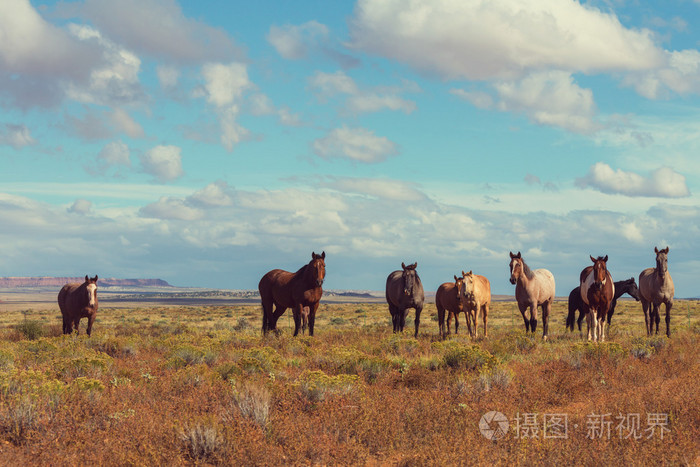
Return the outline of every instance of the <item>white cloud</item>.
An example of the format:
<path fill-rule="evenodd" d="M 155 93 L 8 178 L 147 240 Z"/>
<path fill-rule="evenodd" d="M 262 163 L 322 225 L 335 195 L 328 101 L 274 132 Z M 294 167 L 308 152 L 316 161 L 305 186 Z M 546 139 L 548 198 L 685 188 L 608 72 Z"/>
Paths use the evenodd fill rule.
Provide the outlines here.
<path fill-rule="evenodd" d="M 173 198 L 163 197 L 157 202 L 146 205 L 138 211 L 141 216 L 160 219 L 190 221 L 201 219 L 203 217 L 203 213 L 197 209 L 187 205 L 184 200 Z"/>
<path fill-rule="evenodd" d="M 482 109 L 489 109 L 493 107 L 494 103 L 493 98 L 488 93 L 482 92 L 468 91 L 461 89 L 451 89 L 450 93 L 459 97 L 469 102 L 476 107 Z"/>
<path fill-rule="evenodd" d="M 108 0 L 86 0 L 82 5 L 78 5 L 80 14 L 111 38 L 140 53 L 182 64 L 197 64 L 206 61 L 230 59 L 242 55 L 240 50 L 224 30 L 212 27 L 200 21 L 185 17 L 176 0 L 122 0 L 115 2 Z"/>
<path fill-rule="evenodd" d="M 143 167 L 143 171 L 152 175 L 162 182 L 170 181 L 181 177 L 183 174 L 181 159 L 181 148 L 170 145 L 160 145 L 153 148 L 140 156 L 141 163 Z"/>
<path fill-rule="evenodd" d="M 219 206 L 217 207 L 233 205 L 232 191 L 226 182 L 220 181 L 211 183 L 195 193 L 188 198 L 189 202 L 207 206 Z"/>
<path fill-rule="evenodd" d="M 561 127 L 570 131 L 580 133 L 590 133 L 602 127 L 594 121 L 596 109 L 591 90 L 580 88 L 569 74 L 564 72 L 544 72 L 531 74 L 518 82 L 503 82 L 494 85 L 501 99 L 497 105 L 501 110 L 525 113 L 531 120 L 539 124 Z"/>
<path fill-rule="evenodd" d="M 415 103 L 398 96 L 403 92 L 416 92 L 420 90 L 414 83 L 404 83 L 404 87 L 380 87 L 372 89 L 361 89 L 352 78 L 342 71 L 338 71 L 334 73 L 316 72 L 309 80 L 309 84 L 322 102 L 337 95 L 346 95 L 346 110 L 353 114 L 376 112 L 387 109 L 397 111 L 402 111 L 407 114 L 413 112 L 416 107 Z"/>
<path fill-rule="evenodd" d="M 144 131 L 140 124 L 137 123 L 124 109 L 116 108 L 111 114 L 110 119 L 112 124 L 116 130 L 123 133 L 132 138 L 140 138 L 144 136 Z"/>
<path fill-rule="evenodd" d="M 620 169 L 614 170 L 608 165 L 602 162 L 598 162 L 590 168 L 589 173 L 584 177 L 576 179 L 576 185 L 583 188 L 592 187 L 604 193 L 615 194 L 620 194 L 628 196 L 637 196 L 678 198 L 690 196 L 690 192 L 687 186 L 685 177 L 668 167 L 664 167 L 654 170 L 647 178 L 633 172 L 627 172 Z"/>
<path fill-rule="evenodd" d="M 242 63 L 232 63 L 228 64 L 214 63 L 203 65 L 202 72 L 205 82 L 204 86 L 207 101 L 217 107 L 222 107 L 233 104 L 237 100 L 244 94 L 242 93 L 253 85 L 249 80 L 246 65 Z"/>
<path fill-rule="evenodd" d="M 131 166 L 130 155 L 130 151 L 127 145 L 121 141 L 114 141 L 105 145 L 98 155 L 97 159 L 99 164 L 103 169 L 115 166 Z"/>
<path fill-rule="evenodd" d="M 671 92 L 681 95 L 694 94 L 700 93 L 700 51 L 693 49 L 679 51 L 665 52 L 665 64 L 653 70 L 641 73 L 627 74 L 623 82 L 627 85 L 634 87 L 639 94 L 650 99 L 669 98 Z"/>
<path fill-rule="evenodd" d="M 165 66 L 161 65 L 156 67 L 156 71 L 160 85 L 166 89 L 170 89 L 174 88 L 177 84 L 180 76 L 180 72 L 177 68 L 170 66 Z"/>
<path fill-rule="evenodd" d="M 372 131 L 362 128 L 349 128 L 345 126 L 332 130 L 326 137 L 315 140 L 313 144 L 313 150 L 319 156 L 325 159 L 341 158 L 366 163 L 374 163 L 383 161 L 389 156 L 394 155 L 398 152 L 396 145 L 385 137 L 378 137 Z"/>
<path fill-rule="evenodd" d="M 663 62 L 663 53 L 654 43 L 651 31 L 626 29 L 614 15 L 577 2 L 558 0 L 531 2 L 508 0 L 496 2 L 466 2 L 459 0 L 437 0 L 427 3 L 416 0 L 359 0 L 351 24 L 352 46 L 366 52 L 401 61 L 421 70 L 449 79 L 468 79 L 475 80 L 498 79 L 514 80 L 532 72 L 549 68 L 584 73 L 649 70 Z"/>
<path fill-rule="evenodd" d="M 317 43 L 326 39 L 330 33 L 326 26 L 315 21 L 310 21 L 300 25 L 271 26 L 270 30 L 266 36 L 268 41 L 284 59 L 295 60 L 306 58 L 309 54 L 309 49 L 317 48 Z"/>
<path fill-rule="evenodd" d="M 67 211 L 70 213 L 76 213 L 74 214 L 85 215 L 90 214 L 92 209 L 92 202 L 84 199 L 77 199 Z"/>
<path fill-rule="evenodd" d="M 327 182 L 322 183 L 322 186 L 328 187 L 342 192 L 362 194 L 368 195 L 384 199 L 400 201 L 415 201 L 427 199 L 426 195 L 417 189 L 412 183 L 388 179 L 358 178 L 340 177 L 342 178 L 334 178 Z"/>
<path fill-rule="evenodd" d="M 20 149 L 23 147 L 36 144 L 36 142 L 31 135 L 29 130 L 25 125 L 3 124 L 0 127 L 0 145 L 8 145 L 13 147 L 16 149 Z"/>

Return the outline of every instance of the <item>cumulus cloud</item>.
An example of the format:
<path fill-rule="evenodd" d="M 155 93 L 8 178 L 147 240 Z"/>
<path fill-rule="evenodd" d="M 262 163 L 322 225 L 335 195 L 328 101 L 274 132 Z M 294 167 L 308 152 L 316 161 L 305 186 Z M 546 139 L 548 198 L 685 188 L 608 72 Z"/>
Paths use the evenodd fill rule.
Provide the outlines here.
<path fill-rule="evenodd" d="M 91 213 L 92 207 L 92 202 L 84 199 L 78 199 L 66 210 L 70 213 L 73 213 L 81 215 L 86 215 Z"/>
<path fill-rule="evenodd" d="M 101 170 L 105 170 L 117 166 L 131 167 L 130 151 L 127 145 L 121 141 L 113 141 L 104 146 L 97 156 L 98 166 Z"/>
<path fill-rule="evenodd" d="M 197 220 L 203 217 L 203 213 L 197 209 L 188 205 L 184 200 L 168 197 L 161 197 L 157 202 L 146 205 L 139 210 L 139 214 L 144 217 L 157 218 L 157 219 L 189 221 Z"/>
<path fill-rule="evenodd" d="M 0 145 L 8 145 L 13 147 L 16 149 L 20 149 L 23 147 L 36 144 L 36 142 L 31 135 L 29 130 L 25 125 L 7 124 L 0 124 Z"/>
<path fill-rule="evenodd" d="M 210 184 L 195 193 L 188 198 L 189 202 L 192 203 L 210 207 L 214 206 L 219 207 L 233 205 L 233 197 L 232 190 L 226 182 L 218 181 Z"/>
<path fill-rule="evenodd" d="M 668 98 L 672 93 L 683 95 L 700 93 L 700 51 L 693 49 L 678 51 L 666 51 L 664 55 L 665 61 L 663 65 L 655 69 L 636 74 L 627 74 L 623 82 L 627 85 L 633 87 L 641 95 L 650 99 Z"/>
<path fill-rule="evenodd" d="M 367 52 L 403 62 L 421 70 L 437 74 L 444 79 L 497 80 L 514 80 L 534 71 L 550 68 L 568 71 L 589 73 L 653 69 L 663 62 L 663 52 L 655 45 L 651 31 L 626 29 L 614 15 L 577 2 L 558 0 L 527 2 L 512 0 L 493 2 L 466 2 L 458 0 L 438 0 L 428 3 L 416 0 L 359 0 L 351 24 L 352 46 Z"/>
<path fill-rule="evenodd" d="M 222 60 L 243 56 L 240 49 L 224 30 L 207 25 L 203 22 L 185 17 L 176 0 L 121 0 L 116 3 L 110 0 L 87 0 L 78 6 L 78 13 L 84 17 L 111 38 L 138 52 L 180 64 L 197 64 L 205 61 Z"/>
<path fill-rule="evenodd" d="M 328 28 L 324 25 L 315 21 L 310 21 L 300 25 L 271 26 L 271 27 L 266 37 L 268 41 L 284 59 L 296 60 L 308 57 L 310 48 L 315 48 L 320 41 L 326 40 L 329 34 Z"/>
<path fill-rule="evenodd" d="M 584 177 L 576 179 L 576 185 L 582 188 L 591 187 L 604 193 L 613 194 L 620 194 L 628 196 L 636 196 L 677 198 L 690 196 L 690 192 L 686 184 L 686 180 L 684 176 L 667 167 L 663 167 L 655 170 L 646 177 L 633 172 L 629 172 L 619 169 L 615 170 L 603 162 L 598 162 L 590 168 L 588 174 Z"/>
<path fill-rule="evenodd" d="M 402 111 L 408 115 L 416 109 L 415 103 L 400 97 L 400 93 L 408 91 L 417 92 L 417 86 L 407 83 L 402 87 L 384 87 L 372 89 L 361 89 L 352 78 L 342 71 L 338 71 L 334 73 L 316 72 L 309 80 L 310 86 L 320 100 L 324 101 L 338 95 L 346 96 L 345 106 L 347 111 L 353 114 L 369 113 L 384 110 Z"/>
<path fill-rule="evenodd" d="M 71 34 L 46 22 L 32 6 L 29 0 L 6 0 L 0 3 L 0 29 L 2 36 L 0 43 L 0 96 L 4 96 L 15 106 L 24 109 L 34 106 L 51 106 L 61 101 L 65 95 L 63 86 L 69 83 L 84 83 L 89 77 L 94 67 L 98 66 L 103 59 L 102 51 L 98 43 L 82 41 Z"/>
<path fill-rule="evenodd" d="M 165 182 L 175 180 L 183 175 L 181 159 L 181 148 L 170 145 L 160 145 L 153 148 L 140 156 L 141 164 L 144 172 L 153 175 L 159 182 Z"/>
<path fill-rule="evenodd" d="M 384 137 L 377 136 L 370 130 L 362 128 L 351 128 L 345 126 L 332 130 L 326 137 L 315 140 L 313 144 L 313 151 L 319 156 L 325 159 L 341 158 L 364 163 L 374 163 L 382 161 L 398 152 L 396 144 Z"/>

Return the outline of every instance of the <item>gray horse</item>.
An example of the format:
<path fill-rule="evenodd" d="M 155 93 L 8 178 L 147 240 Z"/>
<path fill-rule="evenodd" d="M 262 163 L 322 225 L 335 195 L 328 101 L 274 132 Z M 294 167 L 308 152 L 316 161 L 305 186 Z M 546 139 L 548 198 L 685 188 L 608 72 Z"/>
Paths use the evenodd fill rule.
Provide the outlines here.
<path fill-rule="evenodd" d="M 424 302 L 424 290 L 420 279 L 416 271 L 417 263 L 407 266 L 402 262 L 402 270 L 398 270 L 393 272 L 388 276 L 386 284 L 386 297 L 392 318 L 393 328 L 393 332 L 403 332 L 409 308 L 415 308 L 415 336 L 418 336 L 420 317 Z"/>

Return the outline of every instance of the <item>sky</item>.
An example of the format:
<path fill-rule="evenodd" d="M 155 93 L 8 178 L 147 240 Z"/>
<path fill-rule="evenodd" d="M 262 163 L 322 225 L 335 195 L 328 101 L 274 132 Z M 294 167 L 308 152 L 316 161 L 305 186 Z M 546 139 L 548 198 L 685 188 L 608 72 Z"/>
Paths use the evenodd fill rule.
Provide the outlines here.
<path fill-rule="evenodd" d="M 630 278 L 655 265 L 654 247 L 669 248 L 669 265 L 678 297 L 699 297 L 700 231 L 700 0 L 631 1 L 497 0 L 228 1 L 124 0 L 0 0 L 0 276 L 90 276 L 163 279 L 174 285 L 228 289 L 256 289 L 260 277 L 275 267 L 296 272 L 315 253 L 326 252 L 326 289 L 383 290 L 388 273 L 414 261 L 428 292 L 466 270 L 487 276 L 494 294 L 514 294 L 509 279 L 509 252 L 520 252 L 531 269 L 548 268 L 555 276 L 558 296 L 567 296 L 592 257 L 608 255 L 608 268 L 616 281 Z"/>

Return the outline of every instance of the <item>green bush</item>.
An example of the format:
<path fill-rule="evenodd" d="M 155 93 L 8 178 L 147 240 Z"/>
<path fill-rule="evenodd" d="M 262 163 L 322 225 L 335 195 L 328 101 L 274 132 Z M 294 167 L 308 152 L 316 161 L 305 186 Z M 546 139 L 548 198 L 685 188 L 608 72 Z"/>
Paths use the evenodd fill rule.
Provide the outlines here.
<path fill-rule="evenodd" d="M 307 399 L 311 402 L 316 402 L 325 400 L 329 396 L 345 395 L 351 392 L 357 385 L 360 378 L 356 375 L 341 374 L 334 376 L 329 376 L 321 370 L 312 371 L 306 370 L 300 376 L 295 384 L 296 389 Z"/>
<path fill-rule="evenodd" d="M 44 335 L 44 330 L 42 325 L 39 321 L 33 320 L 25 320 L 15 326 L 15 329 L 25 338 L 31 340 L 36 340 Z"/>

